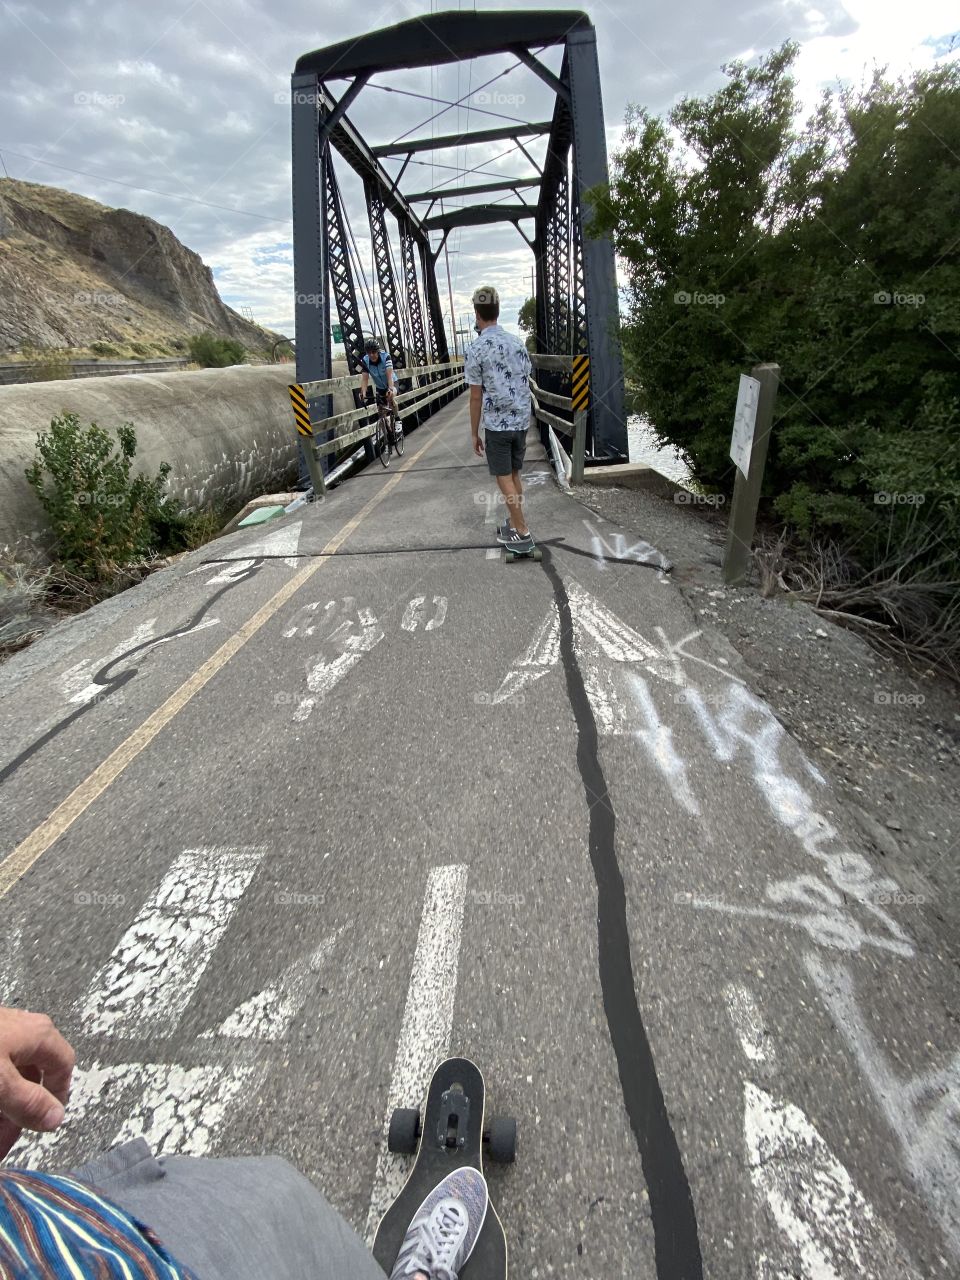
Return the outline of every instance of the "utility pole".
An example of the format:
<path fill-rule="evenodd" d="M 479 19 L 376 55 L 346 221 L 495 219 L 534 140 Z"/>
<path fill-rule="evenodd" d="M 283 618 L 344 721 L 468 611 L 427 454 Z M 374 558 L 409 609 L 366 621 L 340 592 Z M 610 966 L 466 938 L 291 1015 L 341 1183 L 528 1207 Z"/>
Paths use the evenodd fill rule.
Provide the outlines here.
<path fill-rule="evenodd" d="M 444 241 L 444 248 L 448 286 L 448 292 L 450 309 L 451 327 L 453 335 L 454 349 L 454 354 L 456 358 L 459 354 L 456 329 L 456 320 L 454 309 L 448 250 L 446 241 Z"/>

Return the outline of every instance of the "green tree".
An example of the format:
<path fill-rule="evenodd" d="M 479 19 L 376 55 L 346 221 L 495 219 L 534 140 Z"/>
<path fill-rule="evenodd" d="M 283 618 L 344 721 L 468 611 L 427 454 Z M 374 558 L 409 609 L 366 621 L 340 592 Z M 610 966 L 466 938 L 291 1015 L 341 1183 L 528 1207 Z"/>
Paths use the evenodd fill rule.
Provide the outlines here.
<path fill-rule="evenodd" d="M 531 296 L 525 300 L 520 309 L 518 316 L 518 326 L 521 332 L 526 335 L 525 341 L 528 351 L 536 351 L 536 298 Z"/>
<path fill-rule="evenodd" d="M 728 83 L 708 98 L 683 100 L 664 121 L 633 108 L 608 187 L 595 192 L 595 231 L 612 233 L 627 277 L 628 310 L 622 333 L 625 353 L 642 386 L 643 406 L 661 440 L 680 446 L 703 484 L 730 492 L 734 477 L 728 453 L 738 375 L 760 360 L 779 362 L 783 375 L 764 487 L 768 508 L 808 534 L 825 532 L 842 540 L 868 562 L 884 554 L 897 530 L 909 527 L 925 546 L 935 533 L 960 545 L 960 271 L 955 212 L 960 203 L 960 71 L 955 64 L 893 85 L 878 76 L 863 93 L 825 96 L 809 120 L 801 123 L 791 70 L 797 48 L 788 43 L 750 67 L 739 61 L 724 68 Z M 913 496 L 905 503 L 881 501 L 890 493 Z"/>

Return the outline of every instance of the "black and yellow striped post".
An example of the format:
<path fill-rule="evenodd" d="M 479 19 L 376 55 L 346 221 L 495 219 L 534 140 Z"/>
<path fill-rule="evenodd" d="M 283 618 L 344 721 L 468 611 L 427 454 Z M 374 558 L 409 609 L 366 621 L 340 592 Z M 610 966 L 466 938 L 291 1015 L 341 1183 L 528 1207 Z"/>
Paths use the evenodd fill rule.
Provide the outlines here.
<path fill-rule="evenodd" d="M 301 383 L 288 384 L 288 390 L 292 404 L 296 427 L 315 493 L 318 497 L 326 491 L 322 472 L 314 451 L 314 439 L 308 401 Z"/>
<path fill-rule="evenodd" d="M 588 355 L 574 355 L 572 366 L 572 399 L 574 412 L 587 410 L 589 406 L 590 368 L 590 359 Z"/>
<path fill-rule="evenodd" d="M 588 355 L 580 354 L 572 357 L 572 385 L 571 398 L 573 413 L 573 435 L 571 455 L 571 483 L 575 484 L 582 483 L 584 472 L 586 429 L 590 395 L 590 359 Z"/>

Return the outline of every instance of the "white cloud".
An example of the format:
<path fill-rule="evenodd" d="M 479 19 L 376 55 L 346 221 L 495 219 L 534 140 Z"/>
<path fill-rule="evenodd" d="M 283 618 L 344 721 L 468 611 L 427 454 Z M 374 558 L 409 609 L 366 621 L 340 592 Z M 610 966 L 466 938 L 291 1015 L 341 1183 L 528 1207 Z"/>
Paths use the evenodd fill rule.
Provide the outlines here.
<path fill-rule="evenodd" d="M 81 0 L 45 0 L 43 12 L 15 0 L 0 9 L 0 147 L 87 172 L 88 177 L 7 157 L 10 175 L 64 186 L 110 205 L 125 205 L 165 223 L 212 266 L 226 301 L 252 307 L 258 320 L 275 328 L 292 329 L 289 108 L 274 99 L 287 91 L 294 60 L 305 51 L 421 13 L 424 5 L 410 0 L 362 11 L 337 0 L 288 0 L 279 8 L 262 0 L 237 0 L 231 8 L 185 4 L 163 11 L 151 0 L 100 0 L 95 24 Z M 705 94 L 722 84 L 721 64 L 794 38 L 802 44 L 797 74 L 805 101 L 814 102 L 824 84 L 868 78 L 874 64 L 887 64 L 893 75 L 932 65 L 938 56 L 934 41 L 957 28 L 955 0 L 727 0 L 687 0 L 681 5 L 637 8 L 635 0 L 598 0 L 590 12 L 597 29 L 608 143 L 615 150 L 628 102 L 662 114 L 684 94 Z M 481 87 L 514 59 L 503 54 L 468 64 L 374 76 L 350 111 L 359 131 L 373 143 L 495 124 L 481 109 L 534 120 L 549 116 L 553 99 L 547 87 L 525 69 Z M 502 292 L 504 320 L 511 324 L 528 291 L 532 256 L 511 225 L 456 230 L 448 239 L 455 313 L 469 313 L 471 292 L 478 280 L 493 278 Z M 406 191 L 429 189 L 455 177 L 457 165 L 478 170 L 449 184 L 449 207 L 457 206 L 456 186 L 495 174 L 527 175 L 529 162 L 508 143 L 415 156 L 402 181 Z M 359 184 L 341 162 L 338 171 L 363 262 L 370 264 L 370 248 Z M 466 97 L 469 104 L 446 111 L 422 99 L 376 88 L 376 84 L 451 100 Z M 541 8 L 582 8 L 582 0 L 542 0 Z M 530 7 L 536 0 L 485 0 L 493 7 Z M 109 179 L 170 193 L 166 197 L 116 186 Z M 448 312 L 445 260 L 440 258 L 440 294 Z M 552 50 L 542 59 L 556 70 L 559 52 Z M 208 208 L 179 197 L 209 201 L 228 210 Z M 543 156 L 543 142 L 529 147 L 535 157 Z M 401 162 L 390 159 L 386 167 L 395 175 Z"/>

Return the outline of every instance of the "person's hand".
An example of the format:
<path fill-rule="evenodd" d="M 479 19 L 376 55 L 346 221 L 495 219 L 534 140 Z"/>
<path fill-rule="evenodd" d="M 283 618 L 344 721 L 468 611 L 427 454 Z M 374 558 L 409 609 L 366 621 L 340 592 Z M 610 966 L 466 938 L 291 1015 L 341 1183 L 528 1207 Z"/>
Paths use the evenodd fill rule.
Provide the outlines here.
<path fill-rule="evenodd" d="M 20 1010 L 0 1007 L 0 1160 L 6 1156 L 24 1129 L 46 1132 L 56 1129 L 63 1121 L 75 1059 L 75 1052 L 46 1015 Z"/>
<path fill-rule="evenodd" d="M 482 439 L 478 433 L 472 437 L 473 452 L 479 457 L 484 457 L 484 444 Z"/>

